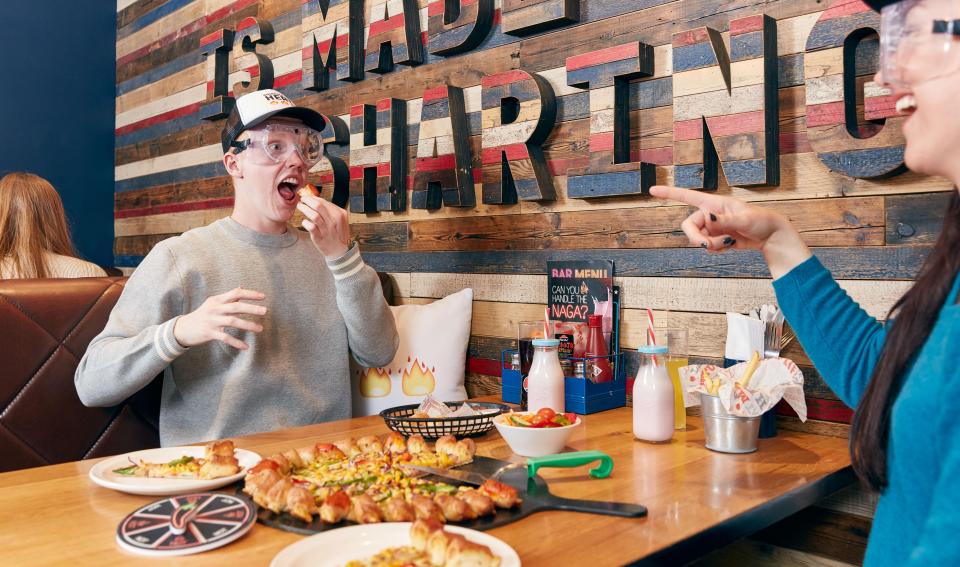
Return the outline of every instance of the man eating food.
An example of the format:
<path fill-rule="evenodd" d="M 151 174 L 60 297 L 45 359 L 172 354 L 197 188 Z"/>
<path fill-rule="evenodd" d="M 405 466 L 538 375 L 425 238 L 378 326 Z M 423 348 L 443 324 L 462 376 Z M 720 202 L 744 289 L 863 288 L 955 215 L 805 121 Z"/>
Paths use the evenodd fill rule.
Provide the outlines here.
<path fill-rule="evenodd" d="M 88 406 L 113 406 L 149 384 L 161 371 L 163 375 L 160 427 L 161 444 L 172 446 L 351 417 L 349 353 L 363 366 L 378 367 L 391 362 L 399 342 L 394 320 L 385 302 L 377 273 L 363 262 L 356 242 L 351 242 L 347 212 L 314 194 L 299 194 L 310 169 L 322 159 L 324 118 L 312 109 L 298 107 L 276 90 L 262 90 L 239 96 L 222 132 L 223 163 L 235 190 L 234 208 L 230 216 L 156 244 L 130 278 L 103 331 L 90 344 L 77 369 L 74 381 L 81 401 Z M 288 225 L 296 210 L 303 212 L 302 231 Z"/>

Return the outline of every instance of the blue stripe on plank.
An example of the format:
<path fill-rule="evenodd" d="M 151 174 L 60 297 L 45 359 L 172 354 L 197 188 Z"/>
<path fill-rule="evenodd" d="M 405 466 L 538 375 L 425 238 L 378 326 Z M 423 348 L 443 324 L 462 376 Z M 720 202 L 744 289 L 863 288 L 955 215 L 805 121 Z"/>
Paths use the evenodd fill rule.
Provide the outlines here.
<path fill-rule="evenodd" d="M 301 5 L 301 14 L 303 18 L 319 13 L 319 2 L 307 2 Z M 330 8 L 349 1 L 350 0 L 329 0 L 328 5 L 328 13 Z"/>
<path fill-rule="evenodd" d="M 858 150 L 849 150 L 840 152 L 818 153 L 818 158 L 831 170 L 840 172 L 848 176 L 858 178 L 871 178 L 885 176 L 898 171 L 903 167 L 904 145 L 882 148 Z"/>
<path fill-rule="evenodd" d="M 572 198 L 590 198 L 623 195 L 641 194 L 642 190 L 640 163 L 637 171 L 595 174 L 579 176 L 568 176 L 567 196 Z M 644 181 L 656 181 L 652 179 Z"/>
<path fill-rule="evenodd" d="M 731 38 L 730 57 L 731 62 L 755 58 L 762 57 L 764 53 L 764 41 L 763 30 L 737 35 Z"/>
<path fill-rule="evenodd" d="M 771 276 L 761 253 L 754 251 L 738 251 L 726 254 L 710 254 L 699 248 L 674 248 L 670 249 L 597 249 L 415 252 L 364 252 L 364 260 L 378 271 L 401 272 L 482 273 L 509 274 L 542 274 L 547 261 L 562 260 L 573 261 L 588 257 L 600 257 L 614 261 L 618 276 L 669 277 L 728 277 L 765 278 Z M 929 252 L 930 247 L 886 246 L 882 247 L 851 247 L 817 248 L 812 250 L 837 279 L 913 279 Z"/>
<path fill-rule="evenodd" d="M 707 67 L 718 64 L 717 58 L 710 41 L 706 41 L 696 44 L 674 48 L 672 52 L 673 68 L 674 73 L 684 71 Z"/>
<path fill-rule="evenodd" d="M 200 51 L 199 42 L 195 49 L 169 62 L 149 70 L 116 85 L 116 96 L 122 95 L 133 90 L 158 81 L 185 69 L 201 63 L 205 60 Z M 300 26 L 299 9 L 278 16 L 270 21 L 274 28 L 275 34 L 294 26 Z"/>
<path fill-rule="evenodd" d="M 174 12 L 178 9 L 191 3 L 194 0 L 169 0 L 165 3 L 142 15 L 117 31 L 117 39 L 121 39 L 130 35 L 134 32 L 143 28 L 153 23 L 159 19 Z"/>
<path fill-rule="evenodd" d="M 674 185 L 683 188 L 700 188 L 703 186 L 704 170 L 703 163 L 698 164 L 680 165 L 674 165 Z"/>
<path fill-rule="evenodd" d="M 151 174 L 115 182 L 115 193 L 119 193 L 173 183 L 179 183 L 226 175 L 225 169 L 222 162 L 218 162 L 203 164 Z"/>
<path fill-rule="evenodd" d="M 139 129 L 116 137 L 114 146 L 118 148 L 139 143 L 196 126 L 204 122 L 200 117 L 199 112 L 189 114 Z M 277 90 L 290 98 L 294 98 L 302 93 L 299 83 L 293 83 Z"/>
<path fill-rule="evenodd" d="M 880 15 L 873 12 L 865 12 L 854 15 L 817 22 L 811 30 L 807 40 L 805 51 L 811 51 L 842 46 L 846 37 L 855 30 L 861 28 L 871 28 L 879 31 L 880 23 Z"/>
<path fill-rule="evenodd" d="M 766 184 L 767 178 L 767 159 L 752 159 L 750 160 L 742 160 L 721 162 L 721 166 L 729 185 L 733 186 L 754 185 Z"/>

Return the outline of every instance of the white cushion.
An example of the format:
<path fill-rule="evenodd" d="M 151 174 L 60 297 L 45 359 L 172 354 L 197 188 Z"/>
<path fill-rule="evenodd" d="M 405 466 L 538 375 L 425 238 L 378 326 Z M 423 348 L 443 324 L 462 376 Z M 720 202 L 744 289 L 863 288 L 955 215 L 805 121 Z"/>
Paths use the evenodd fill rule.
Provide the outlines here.
<path fill-rule="evenodd" d="M 428 394 L 441 401 L 461 401 L 467 398 L 464 382 L 466 357 L 471 329 L 473 289 L 467 288 L 430 304 L 391 306 L 399 334 L 400 344 L 394 359 L 386 368 L 363 368 L 351 359 L 353 415 L 358 416 L 377 414 L 384 409 L 401 405 L 418 403 Z"/>

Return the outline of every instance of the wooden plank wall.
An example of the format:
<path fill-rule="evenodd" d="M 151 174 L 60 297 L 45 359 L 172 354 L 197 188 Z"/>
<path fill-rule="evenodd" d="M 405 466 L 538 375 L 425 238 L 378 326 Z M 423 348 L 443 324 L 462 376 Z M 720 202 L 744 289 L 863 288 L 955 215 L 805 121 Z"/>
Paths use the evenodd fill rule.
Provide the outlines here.
<path fill-rule="evenodd" d="M 659 182 L 673 181 L 674 147 L 672 59 L 672 35 L 706 25 L 721 31 L 728 42 L 730 20 L 762 13 L 776 20 L 779 81 L 780 184 L 772 187 L 730 188 L 721 174 L 717 194 L 734 196 L 787 214 L 846 289 L 871 314 L 882 318 L 907 288 L 935 238 L 950 186 L 946 181 L 909 173 L 883 179 L 855 179 L 829 170 L 814 153 L 807 137 L 804 50 L 811 29 L 828 4 L 819 0 L 581 0 L 579 22 L 516 36 L 501 30 L 501 0 L 497 0 L 493 28 L 476 49 L 446 58 L 425 52 L 423 66 L 406 66 L 350 84 L 331 77 L 330 90 L 315 93 L 302 89 L 304 33 L 317 26 L 317 17 L 302 0 L 117 0 L 115 262 L 130 272 L 158 241 L 230 214 L 233 192 L 220 164 L 219 123 L 200 120 L 199 109 L 208 97 L 210 73 L 200 50 L 201 38 L 253 15 L 272 24 L 276 41 L 258 49 L 273 61 L 276 88 L 302 104 L 348 121 L 351 107 L 390 97 L 407 101 L 408 179 L 413 179 L 424 91 L 448 85 L 463 89 L 476 179 L 480 180 L 480 87 L 483 76 L 519 69 L 538 74 L 549 81 L 557 97 L 557 123 L 542 145 L 557 194 L 556 200 L 515 204 L 351 214 L 352 226 L 369 264 L 390 274 L 404 303 L 426 303 L 469 285 L 476 291 L 468 365 L 470 393 L 498 392 L 500 350 L 512 346 L 518 320 L 541 318 L 546 298 L 544 269 L 547 259 L 612 258 L 624 290 L 623 347 L 632 351 L 644 340 L 644 308 L 654 308 L 659 325 L 688 327 L 692 359 L 717 362 L 722 356 L 726 311 L 742 311 L 775 298 L 760 255 L 744 253 L 713 256 L 688 246 L 678 226 L 690 210 L 641 195 L 586 200 L 567 197 L 567 171 L 588 168 L 591 141 L 590 100 L 586 90 L 567 85 L 565 58 L 636 41 L 653 46 L 654 75 L 630 81 L 630 154 L 655 165 Z M 810 420 L 803 425 L 785 409 L 780 426 L 845 437 L 851 413 L 824 383 L 798 344 L 785 352 L 804 368 Z M 857 76 L 868 77 L 875 66 L 875 45 L 857 60 Z M 348 147 L 332 145 L 330 153 L 350 163 Z M 382 13 L 385 0 L 367 0 L 367 13 Z M 428 0 L 420 0 L 421 29 L 427 30 Z M 628 356 L 631 372 L 636 368 L 635 352 Z M 241 71 L 234 60 L 230 69 L 235 78 Z M 409 181 L 407 205 L 414 202 Z M 337 58 L 343 67 L 346 46 Z"/>

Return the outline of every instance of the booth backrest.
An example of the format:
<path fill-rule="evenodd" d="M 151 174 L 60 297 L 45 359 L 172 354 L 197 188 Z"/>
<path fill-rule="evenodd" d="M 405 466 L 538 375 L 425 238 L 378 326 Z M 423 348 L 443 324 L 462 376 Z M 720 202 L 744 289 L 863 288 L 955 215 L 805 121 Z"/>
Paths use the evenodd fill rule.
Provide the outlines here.
<path fill-rule="evenodd" d="M 123 277 L 71 279 L 0 280 L 0 472 L 115 454 L 159 446 L 158 425 L 161 384 L 160 376 L 147 387 L 120 405 L 109 408 L 87 408 L 79 401 L 74 385 L 75 370 L 90 341 L 103 329 L 126 281 Z M 381 272 L 380 277 L 388 303 L 393 303 L 393 287 L 387 275 Z"/>
<path fill-rule="evenodd" d="M 158 425 L 161 380 L 157 380 L 126 402 L 112 408 L 88 408 L 81 403 L 74 387 L 74 372 L 89 343 L 103 328 L 127 278 L 107 277 L 103 278 L 14 280 L 0 280 L 0 435 L 0 472 L 95 457 L 159 446 Z"/>

